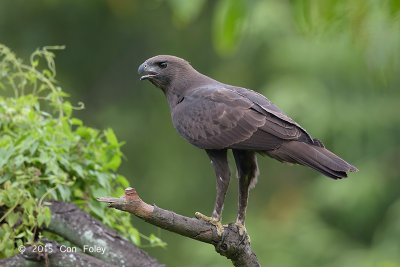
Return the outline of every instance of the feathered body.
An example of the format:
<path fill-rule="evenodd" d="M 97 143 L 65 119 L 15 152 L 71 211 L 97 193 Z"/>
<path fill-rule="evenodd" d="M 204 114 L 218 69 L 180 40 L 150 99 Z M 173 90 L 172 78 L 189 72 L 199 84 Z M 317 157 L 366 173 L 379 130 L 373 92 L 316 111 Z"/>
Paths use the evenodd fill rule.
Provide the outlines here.
<path fill-rule="evenodd" d="M 217 199 L 213 214 L 215 220 L 221 219 L 222 206 L 230 176 L 226 158 L 226 150 L 232 149 L 235 159 L 239 175 L 239 210 L 237 222 L 243 224 L 247 204 L 248 190 L 256 182 L 258 173 L 256 153 L 267 155 L 280 161 L 304 165 L 312 168 L 327 176 L 335 179 L 347 177 L 347 172 L 358 171 L 355 167 L 326 149 L 321 141 L 312 137 L 305 129 L 289 117 L 268 99 L 264 96 L 254 91 L 221 83 L 198 72 L 185 60 L 172 56 L 157 56 L 149 59 L 139 67 L 139 72 L 148 72 L 142 79 L 148 79 L 165 93 L 170 109 L 173 125 L 180 135 L 190 143 L 199 148 L 206 150 L 213 163 L 217 178 Z"/>

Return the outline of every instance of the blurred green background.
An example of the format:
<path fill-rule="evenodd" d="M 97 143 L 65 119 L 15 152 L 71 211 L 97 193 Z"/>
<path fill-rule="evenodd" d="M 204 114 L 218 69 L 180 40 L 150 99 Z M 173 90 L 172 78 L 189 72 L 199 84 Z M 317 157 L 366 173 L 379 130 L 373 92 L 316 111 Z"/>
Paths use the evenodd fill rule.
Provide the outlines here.
<path fill-rule="evenodd" d="M 216 1 L 194 0 L 112 0 L 104 1 L 60 0 L 4 1 L 0 3 L 0 41 L 25 58 L 35 49 L 47 45 L 66 45 L 67 49 L 57 53 L 57 77 L 63 89 L 71 95 L 72 104 L 82 100 L 86 105 L 86 110 L 75 112 L 74 116 L 82 118 L 87 125 L 101 128 L 112 127 L 121 141 L 126 141 L 123 151 L 126 157 L 120 171 L 127 177 L 145 201 L 187 216 L 193 216 L 196 211 L 211 215 L 215 196 L 215 180 L 213 170 L 205 153 L 185 142 L 173 129 L 167 104 L 161 91 L 147 82 L 140 82 L 136 73 L 138 67 L 145 59 L 158 54 L 172 54 L 187 59 L 199 71 L 220 81 L 253 89 L 265 95 L 330 149 L 360 169 L 345 180 L 334 181 L 302 166 L 289 166 L 270 159 L 259 157 L 261 174 L 257 185 L 250 195 L 246 225 L 252 241 L 252 247 L 263 266 L 400 266 L 400 24 L 400 0 L 327 0 L 323 1 L 313 0 L 220 0 Z M 158 229 L 135 218 L 132 223 L 144 234 L 155 233 L 168 243 L 167 248 L 145 248 L 149 254 L 168 266 L 232 266 L 229 261 L 215 253 L 214 247 Z M 237 179 L 232 180 L 225 204 L 223 223 L 235 221 L 237 206 Z"/>

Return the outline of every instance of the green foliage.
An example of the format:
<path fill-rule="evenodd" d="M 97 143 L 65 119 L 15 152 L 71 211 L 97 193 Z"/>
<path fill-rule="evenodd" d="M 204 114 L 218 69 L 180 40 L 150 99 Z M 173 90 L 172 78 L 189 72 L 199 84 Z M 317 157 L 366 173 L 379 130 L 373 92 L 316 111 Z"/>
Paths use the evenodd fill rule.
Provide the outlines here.
<path fill-rule="evenodd" d="M 190 1 L 172 0 L 168 0 L 169 4 L 174 12 L 174 16 L 176 23 L 177 26 L 188 23 L 192 20 L 197 17 L 197 16 L 200 12 L 204 4 L 205 0 L 194 0 Z"/>
<path fill-rule="evenodd" d="M 100 204 L 95 198 L 102 196 L 120 196 L 128 185 L 126 178 L 116 173 L 121 161 L 120 143 L 111 128 L 101 131 L 84 125 L 81 120 L 71 117 L 73 109 L 77 109 L 64 99 L 67 95 L 56 85 L 55 76 L 54 54 L 50 50 L 59 49 L 63 47 L 46 47 L 33 53 L 29 65 L 24 65 L 5 45 L 0 45 L 0 87 L 4 89 L 12 88 L 14 97 L 0 96 L 0 226 L 0 257 L 8 257 L 16 253 L 19 245 L 34 241 L 36 233 L 42 236 L 41 227 L 49 224 L 51 220 L 50 208 L 43 206 L 47 199 L 74 202 L 110 227 L 117 229 L 120 234 L 136 244 L 140 244 L 139 232 L 131 226 L 128 213 L 120 212 L 106 208 L 104 204 Z M 162 245 L 161 241 L 152 239 L 150 245 Z"/>
<path fill-rule="evenodd" d="M 359 168 L 359 173 L 352 173 L 348 179 L 333 181 L 301 166 L 288 166 L 267 158 L 259 158 L 260 176 L 256 188 L 251 191 L 246 222 L 254 250 L 263 266 L 330 266 L 335 267 L 400 266 L 400 177 L 398 165 L 400 158 L 400 118 L 398 110 L 400 102 L 400 0 L 300 0 L 206 1 L 202 0 L 72 1 L 29 1 L 0 1 L 0 36 L 23 55 L 42 42 L 66 43 L 70 49 L 60 54 L 58 71 L 75 97 L 86 100 L 88 105 L 100 103 L 101 107 L 77 113 L 85 122 L 105 128 L 111 126 L 120 138 L 129 144 L 121 148 L 130 164 L 122 164 L 120 170 L 132 178 L 139 193 L 160 206 L 189 216 L 197 210 L 210 215 L 215 195 L 215 182 L 213 171 L 205 155 L 182 140 L 172 127 L 165 99 L 151 84 L 141 82 L 136 78 L 135 69 L 144 59 L 157 54 L 166 53 L 184 57 L 198 70 L 217 80 L 259 91 L 270 99 L 330 149 Z M 168 249 L 151 250 L 152 255 L 168 265 L 203 266 L 231 266 L 230 262 L 218 255 L 206 244 L 179 237 L 172 233 L 163 232 L 162 238 L 170 244 Z M 223 223 L 234 221 L 237 210 L 237 183 L 232 179 L 224 206 Z M 143 231 L 155 231 L 143 222 Z"/>
<path fill-rule="evenodd" d="M 248 5 L 247 1 L 243 0 L 225 0 L 219 1 L 215 10 L 214 19 L 213 35 L 214 45 L 218 53 L 222 55 L 229 55 L 233 53 L 236 49 L 244 27 L 245 18 L 248 11 Z"/>

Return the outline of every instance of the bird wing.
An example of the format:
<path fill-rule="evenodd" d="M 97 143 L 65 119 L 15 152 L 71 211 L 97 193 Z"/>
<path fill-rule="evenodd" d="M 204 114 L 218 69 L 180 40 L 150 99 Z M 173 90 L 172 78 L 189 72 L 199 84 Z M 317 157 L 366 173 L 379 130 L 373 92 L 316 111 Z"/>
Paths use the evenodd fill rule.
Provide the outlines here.
<path fill-rule="evenodd" d="M 185 95 L 184 99 L 178 104 L 177 104 L 172 112 L 172 120 L 177 131 L 189 142 L 198 147 L 205 149 L 217 149 L 228 148 L 262 150 L 269 150 L 274 149 L 280 145 L 284 140 L 298 140 L 303 134 L 301 130 L 297 126 L 267 112 L 259 105 L 248 98 L 232 90 L 219 86 L 209 86 L 196 89 Z"/>
<path fill-rule="evenodd" d="M 305 136 L 311 143 L 315 143 L 319 146 L 324 146 L 318 139 L 313 139 L 309 133 L 305 129 L 292 119 L 289 117 L 281 110 L 267 98 L 263 95 L 259 93 L 249 89 L 239 87 L 231 86 L 227 86 L 227 88 L 248 99 L 258 106 L 260 112 L 271 115 L 276 118 L 275 122 L 287 122 L 283 123 L 284 127 L 288 127 L 288 125 L 292 125 L 297 127 L 297 129 L 300 129 Z"/>

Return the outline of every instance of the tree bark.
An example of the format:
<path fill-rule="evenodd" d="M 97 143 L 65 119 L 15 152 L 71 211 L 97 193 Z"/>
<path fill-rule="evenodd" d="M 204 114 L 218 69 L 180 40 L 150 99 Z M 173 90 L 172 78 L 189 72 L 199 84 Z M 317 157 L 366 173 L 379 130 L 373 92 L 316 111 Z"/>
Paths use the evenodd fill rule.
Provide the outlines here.
<path fill-rule="evenodd" d="M 76 245 L 82 249 L 95 246 L 105 248 L 104 254 L 88 251 L 88 253 L 97 258 L 118 266 L 165 266 L 158 263 L 156 259 L 151 258 L 147 253 L 122 238 L 113 230 L 105 226 L 98 220 L 94 218 L 88 213 L 78 208 L 75 204 L 55 201 L 46 201 L 52 203 L 49 207 L 52 213 L 52 219 L 50 224 L 46 230 L 50 231 L 59 235 Z"/>
<path fill-rule="evenodd" d="M 137 267 L 141 266 L 150 267 L 155 267 L 166 266 L 158 263 L 156 259 L 150 257 L 147 253 L 120 237 L 118 233 L 105 226 L 98 220 L 94 218 L 88 213 L 78 208 L 75 204 L 50 200 L 45 201 L 50 203 L 49 207 L 51 211 L 52 217 L 49 226 L 44 229 L 60 236 L 74 244 L 84 252 L 92 255 L 76 252 L 67 252 L 67 247 L 53 241 L 45 240 L 41 240 L 46 246 L 36 244 L 35 246 L 24 246 L 21 253 L 12 257 L 0 260 L 0 266 L 83 266 L 122 266 Z M 102 248 L 99 250 L 90 250 L 90 248 Z"/>
<path fill-rule="evenodd" d="M 206 221 L 200 219 L 187 217 L 177 214 L 172 211 L 162 209 L 154 205 L 150 205 L 141 200 L 134 188 L 126 188 L 124 196 L 119 198 L 105 197 L 98 198 L 98 201 L 107 202 L 109 207 L 129 212 L 146 221 L 162 228 L 179 234 L 188 237 L 207 243 L 214 245 L 217 252 L 222 255 L 230 259 L 235 266 L 260 266 L 257 257 L 251 249 L 250 243 L 247 239 L 240 236 L 238 229 L 234 223 L 230 223 L 228 226 L 224 227 L 224 234 L 220 237 L 217 233 L 217 228 L 212 224 Z"/>
<path fill-rule="evenodd" d="M 19 254 L 12 257 L 0 260 L 0 266 L 7 267 L 23 267 L 27 266 L 32 267 L 41 267 L 45 266 L 58 267 L 81 267 L 92 266 L 115 267 L 117 266 L 115 265 L 107 263 L 92 256 L 77 252 L 67 252 L 60 249 L 62 245 L 56 242 L 43 239 L 41 241 L 44 245 L 26 246 L 24 251 Z M 38 253 L 39 250 L 43 252 Z"/>

